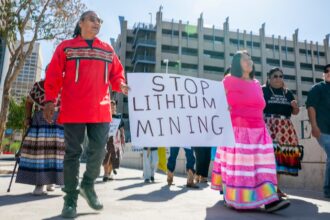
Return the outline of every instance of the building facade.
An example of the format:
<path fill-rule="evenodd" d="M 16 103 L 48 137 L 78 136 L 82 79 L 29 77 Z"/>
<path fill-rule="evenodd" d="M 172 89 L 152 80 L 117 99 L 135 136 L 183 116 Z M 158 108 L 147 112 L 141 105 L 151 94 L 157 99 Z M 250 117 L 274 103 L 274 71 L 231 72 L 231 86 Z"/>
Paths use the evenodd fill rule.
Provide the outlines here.
<path fill-rule="evenodd" d="M 126 72 L 166 72 L 191 76 L 216 80 L 222 80 L 226 68 L 230 66 L 232 57 L 237 50 L 246 49 L 250 53 L 255 64 L 256 72 L 256 77 L 261 83 L 265 83 L 267 79 L 267 73 L 271 67 L 281 67 L 284 71 L 286 86 L 294 92 L 301 107 L 304 105 L 308 92 L 313 84 L 323 80 L 323 67 L 330 62 L 329 33 L 322 43 L 302 41 L 298 39 L 299 29 L 295 30 L 291 39 L 279 36 L 266 36 L 264 23 L 257 33 L 237 30 L 233 31 L 229 29 L 229 17 L 223 24 L 223 28 L 209 27 L 205 26 L 202 13 L 197 20 L 196 25 L 173 20 L 169 21 L 164 19 L 161 7 L 156 16 L 156 24 L 137 23 L 132 28 L 128 28 L 128 24 L 124 17 L 119 17 L 121 31 L 117 39 L 112 39 L 111 41 L 124 67 Z M 127 97 L 118 94 L 118 110 L 128 117 Z"/>
<path fill-rule="evenodd" d="M 18 102 L 20 102 L 23 97 L 26 97 L 36 81 L 38 81 L 41 79 L 42 67 L 42 56 L 40 43 L 35 43 L 33 50 L 31 54 L 26 60 L 24 66 L 14 82 L 13 83 L 11 90 L 11 94 L 14 99 Z"/>

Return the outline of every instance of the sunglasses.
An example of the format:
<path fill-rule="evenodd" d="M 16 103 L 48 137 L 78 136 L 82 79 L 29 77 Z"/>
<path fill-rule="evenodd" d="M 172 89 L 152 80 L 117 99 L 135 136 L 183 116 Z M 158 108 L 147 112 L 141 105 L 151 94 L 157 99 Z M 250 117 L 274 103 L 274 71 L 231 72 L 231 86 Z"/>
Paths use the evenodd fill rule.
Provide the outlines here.
<path fill-rule="evenodd" d="M 327 69 L 327 71 L 326 69 L 324 73 L 330 73 L 330 69 Z"/>
<path fill-rule="evenodd" d="M 87 18 L 90 22 L 94 23 L 98 22 L 100 24 L 104 23 L 103 22 L 103 20 L 95 16 L 88 16 Z"/>
<path fill-rule="evenodd" d="M 281 80 L 283 77 L 283 75 L 273 75 L 272 78 L 276 79 L 280 78 Z"/>

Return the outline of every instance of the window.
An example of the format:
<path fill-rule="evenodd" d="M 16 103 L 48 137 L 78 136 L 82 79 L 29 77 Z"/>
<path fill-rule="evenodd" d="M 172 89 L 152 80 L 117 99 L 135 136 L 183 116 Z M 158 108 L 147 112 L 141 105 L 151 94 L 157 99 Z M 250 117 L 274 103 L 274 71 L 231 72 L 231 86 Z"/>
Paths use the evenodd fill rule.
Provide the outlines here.
<path fill-rule="evenodd" d="M 214 41 L 216 43 L 222 43 L 224 42 L 224 38 L 223 37 L 208 35 L 204 35 L 204 40 L 209 41 Z"/>
<path fill-rule="evenodd" d="M 210 58 L 219 59 L 224 59 L 224 53 L 222 52 L 218 52 L 214 51 L 204 50 L 204 55 L 210 57 Z"/>
<path fill-rule="evenodd" d="M 295 67 L 295 63 L 291 61 L 283 60 L 282 61 L 282 66 L 285 67 L 290 68 L 294 68 Z"/>
<path fill-rule="evenodd" d="M 237 46 L 238 46 L 238 44 L 243 46 L 244 45 L 244 41 L 243 40 L 231 39 L 230 40 L 230 44 Z"/>
<path fill-rule="evenodd" d="M 179 62 L 171 61 L 169 61 L 168 64 L 169 67 L 178 67 L 179 66 Z M 164 63 L 162 59 L 161 64 L 162 66 L 166 66 L 167 65 L 165 62 Z"/>
<path fill-rule="evenodd" d="M 261 58 L 260 57 L 256 57 L 252 56 L 252 59 L 255 64 L 261 64 Z"/>
<path fill-rule="evenodd" d="M 291 80 L 295 81 L 296 80 L 296 76 L 290 75 L 284 75 L 284 79 L 287 80 Z"/>
<path fill-rule="evenodd" d="M 127 43 L 132 43 L 133 41 L 133 37 L 129 36 L 127 38 Z"/>
<path fill-rule="evenodd" d="M 308 53 L 308 55 L 311 55 L 311 50 L 299 49 L 299 53 L 302 54 L 306 55 L 304 54 Z"/>
<path fill-rule="evenodd" d="M 198 36 L 198 33 L 190 33 L 183 31 L 182 33 L 182 37 L 196 38 L 197 40 Z"/>
<path fill-rule="evenodd" d="M 279 46 L 277 45 L 270 44 L 266 44 L 266 49 L 274 50 L 279 51 Z"/>
<path fill-rule="evenodd" d="M 302 91 L 302 95 L 304 96 L 308 96 L 309 91 Z"/>
<path fill-rule="evenodd" d="M 170 35 L 177 36 L 179 35 L 179 31 L 175 30 L 167 29 L 162 29 L 162 34 L 166 35 Z"/>
<path fill-rule="evenodd" d="M 318 56 L 323 57 L 325 56 L 325 53 L 323 52 L 318 51 L 314 51 L 314 55 L 316 56 L 320 55 Z"/>
<path fill-rule="evenodd" d="M 217 72 L 221 73 L 224 72 L 224 68 L 222 67 L 208 66 L 204 66 L 204 71 L 213 72 Z"/>
<path fill-rule="evenodd" d="M 169 53 L 179 54 L 178 53 L 178 47 L 174 46 L 166 45 L 162 45 L 162 52 Z"/>
<path fill-rule="evenodd" d="M 247 41 L 247 46 L 252 47 L 253 46 L 255 48 L 260 48 L 260 43 L 256 42 Z"/>
<path fill-rule="evenodd" d="M 276 59 L 272 59 L 268 58 L 266 59 L 266 63 L 272 66 L 280 66 L 280 61 Z"/>
<path fill-rule="evenodd" d="M 195 64 L 182 63 L 181 67 L 184 68 L 188 69 L 192 69 L 197 70 L 198 66 Z"/>
<path fill-rule="evenodd" d="M 312 77 L 301 77 L 301 80 L 304 82 L 312 82 L 313 84 L 314 81 Z"/>
<path fill-rule="evenodd" d="M 256 77 L 261 77 L 262 75 L 262 73 L 258 71 L 256 71 L 254 72 Z"/>
<path fill-rule="evenodd" d="M 283 46 L 281 47 L 282 51 L 286 51 L 292 53 L 294 52 L 294 49 L 291 47 L 287 47 Z"/>
<path fill-rule="evenodd" d="M 300 68 L 304 70 L 312 70 L 312 64 L 304 63 L 300 63 Z"/>
<path fill-rule="evenodd" d="M 133 54 L 134 53 L 130 51 L 126 51 L 126 58 L 129 58 L 127 59 L 132 58 Z"/>
<path fill-rule="evenodd" d="M 196 56 L 198 55 L 198 50 L 196 49 L 190 48 L 182 47 L 182 53 L 183 55 Z"/>
<path fill-rule="evenodd" d="M 324 70 L 324 66 L 322 65 L 315 65 L 315 70 L 319 72 L 323 72 Z"/>

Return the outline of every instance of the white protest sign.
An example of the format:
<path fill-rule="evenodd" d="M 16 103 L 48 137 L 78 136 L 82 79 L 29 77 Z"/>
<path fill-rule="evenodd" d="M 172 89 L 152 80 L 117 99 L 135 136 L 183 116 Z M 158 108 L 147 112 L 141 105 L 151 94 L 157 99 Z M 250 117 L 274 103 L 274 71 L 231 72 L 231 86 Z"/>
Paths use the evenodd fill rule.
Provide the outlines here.
<path fill-rule="evenodd" d="M 177 146 L 181 147 L 194 146 L 233 146 L 235 142 L 232 125 L 224 88 L 222 82 L 198 78 L 172 74 L 152 73 L 128 73 L 127 78 L 130 89 L 128 96 L 129 102 L 129 111 L 131 138 L 133 146 Z"/>
<path fill-rule="evenodd" d="M 119 127 L 121 120 L 121 119 L 116 118 L 112 118 L 112 120 L 110 124 L 109 133 L 109 137 L 114 136 L 115 136 Z"/>

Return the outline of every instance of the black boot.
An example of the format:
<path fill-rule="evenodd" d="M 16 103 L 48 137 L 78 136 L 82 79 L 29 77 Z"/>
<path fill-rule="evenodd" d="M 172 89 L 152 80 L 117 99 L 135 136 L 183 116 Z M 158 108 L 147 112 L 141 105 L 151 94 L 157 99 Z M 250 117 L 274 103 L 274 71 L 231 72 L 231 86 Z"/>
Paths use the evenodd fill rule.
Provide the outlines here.
<path fill-rule="evenodd" d="M 99 210 L 103 209 L 103 205 L 99 200 L 95 192 L 94 187 L 93 185 L 81 185 L 79 194 L 85 199 L 90 207 L 95 210 Z"/>
<path fill-rule="evenodd" d="M 74 193 L 67 193 L 64 197 L 64 205 L 63 207 L 61 216 L 64 218 L 75 218 L 77 215 L 77 210 L 76 212 L 77 204 L 78 192 Z"/>

